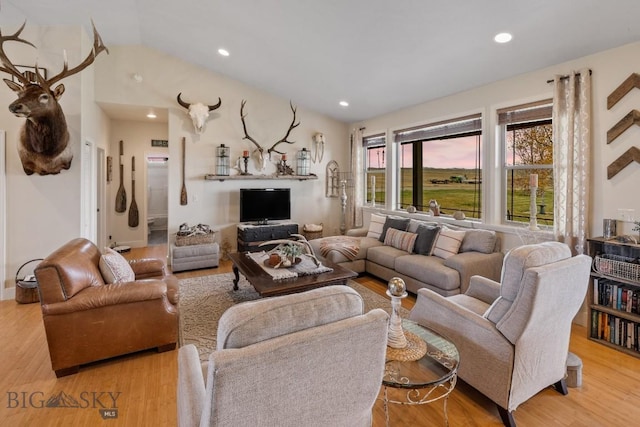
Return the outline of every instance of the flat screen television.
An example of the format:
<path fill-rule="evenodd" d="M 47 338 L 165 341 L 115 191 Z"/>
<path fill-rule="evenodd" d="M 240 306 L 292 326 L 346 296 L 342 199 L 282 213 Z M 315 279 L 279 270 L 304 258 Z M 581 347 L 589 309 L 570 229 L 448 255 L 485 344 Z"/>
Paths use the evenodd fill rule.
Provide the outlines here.
<path fill-rule="evenodd" d="M 287 220 L 291 218 L 290 189 L 274 188 L 268 188 L 266 189 L 240 189 L 240 222 L 255 222 L 261 224 L 266 224 L 270 221 Z"/>

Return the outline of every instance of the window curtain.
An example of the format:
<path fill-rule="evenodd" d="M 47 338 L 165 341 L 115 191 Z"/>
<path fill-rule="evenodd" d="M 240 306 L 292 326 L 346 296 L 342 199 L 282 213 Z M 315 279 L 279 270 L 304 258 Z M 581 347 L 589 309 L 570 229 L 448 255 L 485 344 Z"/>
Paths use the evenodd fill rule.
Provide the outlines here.
<path fill-rule="evenodd" d="M 557 240 L 567 243 L 575 254 L 585 253 L 589 206 L 589 184 L 591 132 L 591 81 L 590 70 L 584 69 L 566 76 L 555 76 L 554 84 L 553 114 L 552 118 L 553 126 L 554 180 L 555 184 L 554 199 L 554 230 Z"/>
<path fill-rule="evenodd" d="M 362 209 L 363 205 L 364 185 L 363 151 L 363 138 L 361 129 L 354 129 L 351 134 L 350 149 L 350 163 L 351 177 L 353 181 L 352 186 L 352 193 L 347 202 L 347 219 L 346 223 L 347 229 L 363 227 L 363 216 Z"/>

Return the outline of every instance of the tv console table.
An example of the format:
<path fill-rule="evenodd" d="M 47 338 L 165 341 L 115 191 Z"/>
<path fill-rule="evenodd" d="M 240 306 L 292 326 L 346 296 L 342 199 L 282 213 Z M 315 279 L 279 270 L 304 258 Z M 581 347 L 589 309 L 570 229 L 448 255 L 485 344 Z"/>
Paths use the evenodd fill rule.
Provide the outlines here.
<path fill-rule="evenodd" d="M 266 241 L 280 239 L 285 239 L 289 238 L 291 234 L 298 234 L 298 224 L 287 222 L 288 223 L 268 224 L 264 225 L 248 224 L 238 224 L 237 239 L 237 248 L 238 252 L 252 252 L 270 249 L 274 247 L 260 247 L 259 245 Z"/>

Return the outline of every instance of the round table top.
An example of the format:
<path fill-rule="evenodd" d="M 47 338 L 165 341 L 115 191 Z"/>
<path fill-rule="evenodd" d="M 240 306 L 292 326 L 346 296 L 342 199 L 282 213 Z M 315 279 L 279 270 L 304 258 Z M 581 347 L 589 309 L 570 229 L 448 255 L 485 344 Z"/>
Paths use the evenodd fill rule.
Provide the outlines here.
<path fill-rule="evenodd" d="M 416 335 L 425 341 L 427 346 L 427 353 L 417 361 L 401 361 L 395 360 L 387 361 L 383 378 L 383 385 L 396 388 L 416 389 L 435 386 L 448 381 L 456 374 L 459 363 L 459 354 L 455 345 L 447 339 L 433 331 L 414 322 L 404 319 L 402 323 L 403 329 Z"/>

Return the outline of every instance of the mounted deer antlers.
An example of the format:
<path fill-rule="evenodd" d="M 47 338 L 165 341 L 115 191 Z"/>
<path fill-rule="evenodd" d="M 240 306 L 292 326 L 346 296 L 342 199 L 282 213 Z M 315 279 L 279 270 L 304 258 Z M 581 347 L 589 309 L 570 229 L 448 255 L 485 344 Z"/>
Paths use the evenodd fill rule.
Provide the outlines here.
<path fill-rule="evenodd" d="M 244 133 L 245 135 L 243 139 L 247 139 L 258 147 L 253 151 L 256 155 L 256 159 L 259 165 L 259 169 L 262 170 L 266 165 L 266 159 L 264 155 L 264 148 L 253 138 L 248 134 L 245 120 L 246 114 L 244 112 L 244 108 L 246 104 L 246 100 L 242 100 L 240 112 Z M 290 107 L 293 113 L 293 119 L 284 137 L 272 145 L 267 151 L 270 158 L 272 152 L 275 152 L 279 154 L 283 154 L 285 153 L 275 149 L 276 146 L 284 142 L 291 144 L 295 143 L 295 141 L 289 141 L 288 139 L 292 130 L 300 125 L 299 120 L 296 124 L 296 117 L 297 109 L 290 101 Z"/>
<path fill-rule="evenodd" d="M 97 55 L 104 51 L 109 52 L 92 22 L 94 41 L 93 48 L 84 61 L 72 69 L 68 68 L 66 54 L 62 71 L 47 80 L 41 74 L 36 63 L 35 72 L 37 83 L 33 83 L 22 73 L 17 68 L 6 55 L 3 44 L 7 41 L 13 41 L 36 47 L 32 43 L 19 37 L 25 26 L 26 22 L 13 34 L 3 37 L 0 31 L 0 70 L 16 78 L 19 83 L 7 79 L 3 79 L 7 86 L 18 95 L 18 99 L 9 105 L 9 109 L 15 116 L 27 119 L 22 130 L 18 149 L 23 168 L 27 176 L 36 173 L 41 175 L 56 174 L 63 169 L 69 169 L 73 156 L 68 145 L 69 135 L 64 114 L 58 102 L 65 89 L 62 83 L 52 89 L 53 85 L 66 77 L 78 73 L 93 63 Z"/>
<path fill-rule="evenodd" d="M 292 144 L 296 141 L 288 141 L 287 137 L 288 138 L 292 130 L 300 125 L 300 122 L 296 123 L 296 112 L 297 110 L 290 101 L 290 107 L 293 113 L 293 118 L 291 123 L 284 137 L 275 143 L 272 147 L 267 150 L 269 154 L 272 152 L 277 152 L 275 153 L 283 154 L 282 152 L 275 150 L 276 146 L 285 141 L 288 144 Z"/>
<path fill-rule="evenodd" d="M 219 97 L 218 103 L 214 105 L 206 105 L 199 102 L 190 104 L 186 102 L 181 99 L 181 93 L 178 93 L 177 100 L 180 105 L 188 110 L 188 113 L 192 120 L 195 129 L 197 134 L 202 134 L 206 127 L 206 121 L 208 117 L 210 112 L 217 109 L 221 106 L 221 98 Z"/>

